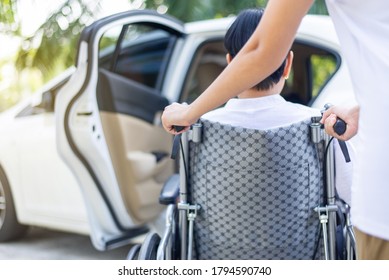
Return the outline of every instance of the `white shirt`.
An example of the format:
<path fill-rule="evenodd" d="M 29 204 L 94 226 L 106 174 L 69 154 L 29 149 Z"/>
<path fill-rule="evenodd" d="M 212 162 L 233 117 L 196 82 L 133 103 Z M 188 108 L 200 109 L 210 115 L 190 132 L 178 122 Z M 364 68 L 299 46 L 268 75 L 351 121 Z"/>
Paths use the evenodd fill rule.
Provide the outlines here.
<path fill-rule="evenodd" d="M 356 146 L 356 151 L 358 159 L 355 165 L 353 182 L 352 205 L 351 211 L 354 225 L 359 229 L 367 233 L 384 239 L 389 240 L 389 185 L 388 181 L 389 135 L 388 123 L 386 115 L 389 111 L 389 89 L 388 85 L 389 71 L 389 0 L 327 0 L 327 6 L 334 23 L 352 79 L 356 98 L 360 106 L 360 115 L 358 135 L 360 139 L 360 145 Z"/>
<path fill-rule="evenodd" d="M 290 125 L 307 119 L 313 116 L 322 116 L 319 110 L 299 104 L 288 102 L 281 96 L 277 94 L 258 98 L 232 99 L 228 101 L 224 107 L 211 111 L 201 117 L 210 121 L 253 129 L 257 129 L 261 130 Z M 335 171 L 337 175 L 335 177 L 335 183 L 339 196 L 350 205 L 351 201 L 350 197 L 352 173 L 352 162 L 346 163 L 343 155 L 337 143 L 334 145 L 335 155 Z M 353 158 L 352 146 L 348 145 L 351 159 Z"/>
<path fill-rule="evenodd" d="M 312 108 L 295 103 L 288 102 L 280 95 L 277 94 L 258 98 L 245 98 L 239 99 L 237 98 L 231 99 L 226 103 L 224 107 L 211 111 L 201 117 L 212 121 L 230 125 L 262 130 L 289 125 L 304 120 L 313 116 L 321 116 L 320 111 Z"/>

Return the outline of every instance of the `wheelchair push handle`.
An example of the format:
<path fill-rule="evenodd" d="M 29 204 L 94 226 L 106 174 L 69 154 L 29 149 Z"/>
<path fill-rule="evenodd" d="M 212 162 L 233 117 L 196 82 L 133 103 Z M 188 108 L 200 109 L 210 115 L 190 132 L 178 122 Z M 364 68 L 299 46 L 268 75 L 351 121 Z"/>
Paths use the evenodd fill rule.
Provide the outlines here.
<path fill-rule="evenodd" d="M 174 130 L 177 132 L 179 132 L 185 129 L 185 126 L 173 126 Z"/>
<path fill-rule="evenodd" d="M 178 151 L 179 151 L 181 135 L 183 134 L 178 134 L 174 136 L 172 149 L 171 154 L 171 159 L 175 160 L 177 157 Z M 179 132 L 186 128 L 183 126 L 173 126 L 174 130 L 177 132 Z"/>
<path fill-rule="evenodd" d="M 346 130 L 347 126 L 346 122 L 340 118 L 338 116 L 337 119 L 334 125 L 333 126 L 334 131 L 340 136 L 344 134 Z M 324 105 L 324 111 L 323 109 L 322 113 L 327 110 L 331 107 L 332 107 L 332 104 L 328 103 Z"/>
<path fill-rule="evenodd" d="M 338 117 L 334 125 L 333 126 L 334 131 L 340 136 L 344 134 L 347 128 L 347 125 L 345 121 Z M 344 142 L 346 141 L 338 140 L 339 145 L 344 156 L 346 162 L 350 162 L 351 161 L 346 143 Z M 329 104 L 324 105 L 324 111 L 329 109 L 332 105 L 328 103 Z"/>
<path fill-rule="evenodd" d="M 340 136 L 344 134 L 346 130 L 346 126 L 347 126 L 345 122 L 345 121 L 340 118 L 337 118 L 337 119 L 333 127 L 335 132 L 339 135 L 340 135 Z"/>

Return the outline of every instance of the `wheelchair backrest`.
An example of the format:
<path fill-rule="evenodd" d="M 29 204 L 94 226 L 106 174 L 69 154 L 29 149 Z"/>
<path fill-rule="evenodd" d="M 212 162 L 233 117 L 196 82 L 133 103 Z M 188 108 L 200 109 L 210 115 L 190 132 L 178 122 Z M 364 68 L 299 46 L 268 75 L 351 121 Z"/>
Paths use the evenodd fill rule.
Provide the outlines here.
<path fill-rule="evenodd" d="M 188 184 L 189 198 L 192 204 L 199 204 L 201 208 L 195 223 L 195 254 L 198 259 L 310 259 L 318 257 L 320 233 L 320 226 L 314 208 L 322 202 L 322 169 L 318 149 L 310 140 L 309 119 L 289 126 L 266 130 L 254 130 L 201 120 L 202 128 L 202 139 L 200 143 L 189 142 Z"/>

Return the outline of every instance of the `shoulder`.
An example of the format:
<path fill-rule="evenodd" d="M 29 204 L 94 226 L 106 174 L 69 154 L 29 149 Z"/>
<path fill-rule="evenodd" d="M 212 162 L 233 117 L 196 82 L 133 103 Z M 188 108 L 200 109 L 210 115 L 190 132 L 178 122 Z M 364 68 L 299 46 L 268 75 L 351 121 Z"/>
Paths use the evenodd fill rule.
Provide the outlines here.
<path fill-rule="evenodd" d="M 224 107 L 222 107 L 208 112 L 204 114 L 201 118 L 204 119 L 208 119 L 206 120 L 214 121 L 216 117 L 217 118 L 226 114 L 226 111 Z"/>
<path fill-rule="evenodd" d="M 298 114 L 304 114 L 308 116 L 319 116 L 321 115 L 321 111 L 319 109 L 310 107 L 308 106 L 297 103 L 289 102 L 285 102 L 284 105 L 287 110 Z"/>

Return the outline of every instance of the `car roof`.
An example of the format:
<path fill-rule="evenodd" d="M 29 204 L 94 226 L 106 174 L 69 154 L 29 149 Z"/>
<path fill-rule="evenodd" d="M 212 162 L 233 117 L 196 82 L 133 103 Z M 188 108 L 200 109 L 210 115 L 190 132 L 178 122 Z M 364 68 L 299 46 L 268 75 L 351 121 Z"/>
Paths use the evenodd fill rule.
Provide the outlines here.
<path fill-rule="evenodd" d="M 322 15 L 306 15 L 303 20 L 298 30 L 298 34 L 302 34 L 306 36 L 315 37 L 339 45 L 339 41 L 333 24 L 332 20 L 330 16 Z"/>
<path fill-rule="evenodd" d="M 216 19 L 204 20 L 186 23 L 185 26 L 185 32 L 188 34 L 193 34 L 207 32 L 220 31 L 224 31 L 228 28 L 235 18 L 235 16 L 231 16 L 231 17 Z"/>
<path fill-rule="evenodd" d="M 326 15 L 306 15 L 303 19 L 301 23 L 297 33 L 297 37 L 306 37 L 315 38 L 333 43 L 339 46 L 339 42 L 334 28 L 333 23 L 330 17 Z M 232 23 L 236 17 L 232 16 L 230 17 L 215 19 L 205 20 L 187 23 L 185 25 L 185 30 L 187 34 L 198 34 L 208 32 L 224 32 Z"/>

